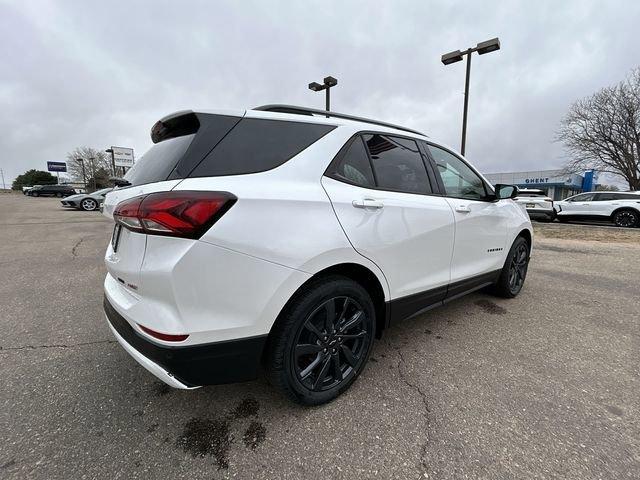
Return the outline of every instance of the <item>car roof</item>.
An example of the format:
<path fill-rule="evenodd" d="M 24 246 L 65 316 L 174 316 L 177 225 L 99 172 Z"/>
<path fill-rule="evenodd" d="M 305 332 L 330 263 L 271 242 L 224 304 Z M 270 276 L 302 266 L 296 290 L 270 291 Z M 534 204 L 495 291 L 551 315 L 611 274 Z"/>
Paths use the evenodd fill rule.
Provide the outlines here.
<path fill-rule="evenodd" d="M 169 118 L 190 113 L 196 113 L 231 116 L 250 118 L 258 118 L 337 126 L 350 126 L 363 131 L 374 131 L 411 137 L 425 140 L 430 137 L 416 130 L 382 121 L 349 115 L 336 112 L 328 112 L 329 118 L 326 111 L 291 105 L 274 104 L 263 106 L 248 110 L 187 110 L 170 114 L 159 121 L 163 121 Z M 435 142 L 448 148 L 450 148 L 440 142 Z"/>

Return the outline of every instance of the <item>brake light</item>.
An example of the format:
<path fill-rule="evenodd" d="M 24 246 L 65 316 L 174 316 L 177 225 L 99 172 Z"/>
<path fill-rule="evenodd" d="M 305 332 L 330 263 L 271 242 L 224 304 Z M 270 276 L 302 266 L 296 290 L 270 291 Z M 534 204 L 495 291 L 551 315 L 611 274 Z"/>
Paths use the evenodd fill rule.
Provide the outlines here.
<path fill-rule="evenodd" d="M 161 192 L 132 198 L 119 203 L 114 210 L 114 218 L 117 223 L 130 230 L 153 235 L 161 235 L 197 239 L 201 237 L 237 200 L 235 196 L 227 192 L 181 191 Z"/>

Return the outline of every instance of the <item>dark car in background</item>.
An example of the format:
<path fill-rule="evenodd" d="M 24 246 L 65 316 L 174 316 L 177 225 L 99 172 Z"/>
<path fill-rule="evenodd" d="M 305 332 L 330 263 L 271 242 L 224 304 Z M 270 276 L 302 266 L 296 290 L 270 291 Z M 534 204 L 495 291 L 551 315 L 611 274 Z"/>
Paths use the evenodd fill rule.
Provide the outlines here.
<path fill-rule="evenodd" d="M 75 188 L 67 185 L 37 185 L 32 188 L 26 192 L 26 195 L 37 197 L 42 196 L 46 196 L 65 197 L 76 194 Z"/>

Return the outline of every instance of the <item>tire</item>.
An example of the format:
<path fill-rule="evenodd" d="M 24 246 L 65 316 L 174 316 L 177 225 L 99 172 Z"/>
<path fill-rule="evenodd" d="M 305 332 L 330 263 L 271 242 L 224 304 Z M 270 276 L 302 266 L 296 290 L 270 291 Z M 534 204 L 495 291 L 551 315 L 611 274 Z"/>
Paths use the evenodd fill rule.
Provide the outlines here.
<path fill-rule="evenodd" d="M 638 213 L 633 210 L 629 209 L 625 209 L 617 211 L 613 214 L 612 219 L 615 225 L 619 227 L 624 227 L 628 228 L 635 227 L 639 225 L 639 217 Z"/>
<path fill-rule="evenodd" d="M 97 209 L 98 205 L 96 201 L 92 199 L 88 198 L 87 199 L 83 199 L 80 203 L 80 208 L 83 210 L 88 211 L 92 211 Z"/>
<path fill-rule="evenodd" d="M 525 282 L 528 267 L 530 252 L 530 246 L 528 241 L 522 237 L 518 237 L 514 242 L 507 256 L 505 263 L 498 279 L 491 292 L 496 295 L 505 298 L 515 298 L 520 292 Z"/>
<path fill-rule="evenodd" d="M 285 393 L 291 400 L 304 405 L 318 405 L 331 401 L 347 389 L 364 369 L 372 347 L 376 322 L 374 306 L 370 296 L 362 286 L 346 277 L 331 276 L 318 279 L 302 287 L 289 302 L 278 318 L 270 335 L 266 351 L 266 369 L 270 382 Z"/>
<path fill-rule="evenodd" d="M 40 196 L 39 195 L 39 193 L 37 192 L 35 192 L 31 194 L 31 196 L 36 197 Z"/>
<path fill-rule="evenodd" d="M 64 196 L 62 193 L 58 193 L 57 192 L 56 197 L 61 198 L 65 197 Z"/>
<path fill-rule="evenodd" d="M 556 218 L 560 223 L 567 223 L 569 220 L 570 219 L 566 217 L 568 216 L 563 216 L 557 215 Z"/>

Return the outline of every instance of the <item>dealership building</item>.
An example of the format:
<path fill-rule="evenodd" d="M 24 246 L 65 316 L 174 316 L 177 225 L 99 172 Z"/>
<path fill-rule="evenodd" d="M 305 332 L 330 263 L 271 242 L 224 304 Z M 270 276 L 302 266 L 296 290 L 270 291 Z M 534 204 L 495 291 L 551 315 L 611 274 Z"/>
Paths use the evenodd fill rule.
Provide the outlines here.
<path fill-rule="evenodd" d="M 554 200 L 561 200 L 578 193 L 592 191 L 597 188 L 598 173 L 593 170 L 588 170 L 581 175 L 568 173 L 562 170 L 542 170 L 540 171 L 533 171 L 506 173 L 499 173 L 485 174 L 485 177 L 493 184 L 511 184 L 516 185 L 520 188 L 529 188 L 542 189 Z"/>

